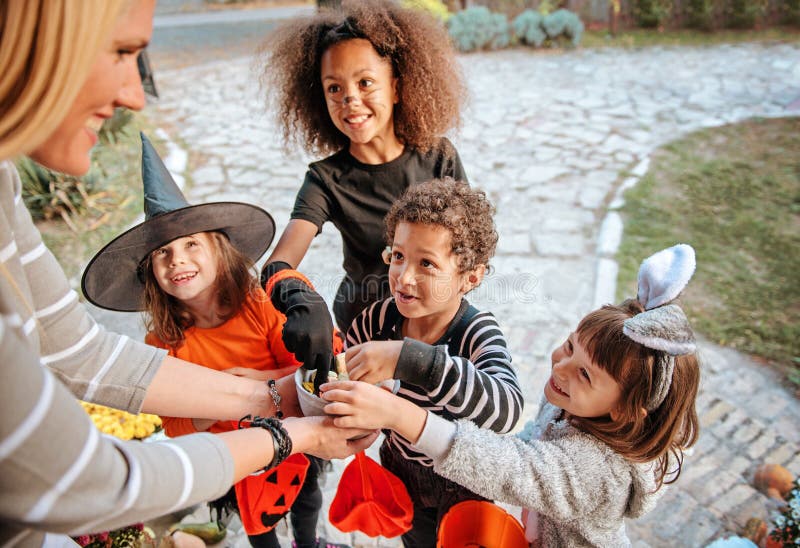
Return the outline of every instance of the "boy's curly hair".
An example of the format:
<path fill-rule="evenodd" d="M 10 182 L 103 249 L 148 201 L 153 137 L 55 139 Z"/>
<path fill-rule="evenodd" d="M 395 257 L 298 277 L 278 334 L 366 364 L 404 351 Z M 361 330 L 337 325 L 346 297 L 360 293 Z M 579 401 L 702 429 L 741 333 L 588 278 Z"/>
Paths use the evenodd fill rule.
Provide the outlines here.
<path fill-rule="evenodd" d="M 442 226 L 451 232 L 451 250 L 457 256 L 459 271 L 463 273 L 471 270 L 480 265 L 489 266 L 489 260 L 494 254 L 498 239 L 498 235 L 493 220 L 494 208 L 487 198 L 485 192 L 472 188 L 467 183 L 449 178 L 436 179 L 409 187 L 393 205 L 385 218 L 387 244 L 392 245 L 397 225 L 401 222 L 414 223 Z"/>
<path fill-rule="evenodd" d="M 466 89 L 448 34 L 441 24 L 423 11 L 402 7 L 392 0 L 358 0 L 344 2 L 341 11 L 325 11 L 281 25 L 262 45 L 260 55 L 263 67 L 260 80 L 270 103 L 274 103 L 286 143 L 297 142 L 310 153 L 333 154 L 349 145 L 349 139 L 338 130 L 330 119 L 321 80 L 321 57 L 330 46 L 354 38 L 362 38 L 369 41 L 381 57 L 388 59 L 398 80 L 398 102 L 394 108 L 394 125 L 396 136 L 405 144 L 427 152 L 447 130 L 460 126 L 460 110 L 466 98 Z"/>

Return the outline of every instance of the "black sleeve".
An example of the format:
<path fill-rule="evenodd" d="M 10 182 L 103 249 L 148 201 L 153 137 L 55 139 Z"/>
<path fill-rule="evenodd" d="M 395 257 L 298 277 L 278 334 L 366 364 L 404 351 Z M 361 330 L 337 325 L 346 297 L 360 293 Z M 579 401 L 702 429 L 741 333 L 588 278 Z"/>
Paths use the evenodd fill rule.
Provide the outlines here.
<path fill-rule="evenodd" d="M 469 183 L 467 176 L 458 153 L 454 145 L 446 138 L 442 138 L 443 162 L 443 171 L 442 176 L 447 176 L 459 181 Z"/>
<path fill-rule="evenodd" d="M 410 339 L 405 339 L 394 377 L 425 390 L 429 402 L 443 408 L 455 418 L 468 418 L 481 427 L 504 433 L 510 431 L 518 421 L 523 408 L 524 402 L 504 336 L 493 315 L 487 312 L 481 312 L 474 317 L 465 331 L 458 346 L 463 349 L 463 356 L 450 356 L 447 345 L 434 346 Z"/>
<path fill-rule="evenodd" d="M 297 195 L 293 209 L 290 216 L 291 219 L 302 219 L 313 223 L 318 227 L 317 235 L 321 231 L 324 223 L 330 219 L 330 215 L 332 199 L 331 193 L 319 175 L 314 170 L 310 169 L 306 172 L 304 181 Z"/>

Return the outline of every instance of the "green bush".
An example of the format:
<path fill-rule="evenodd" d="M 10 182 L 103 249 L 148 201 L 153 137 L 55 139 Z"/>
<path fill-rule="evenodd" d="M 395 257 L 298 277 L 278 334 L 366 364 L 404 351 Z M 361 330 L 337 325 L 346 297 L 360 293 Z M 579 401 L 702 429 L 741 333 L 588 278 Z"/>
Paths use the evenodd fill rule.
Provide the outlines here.
<path fill-rule="evenodd" d="M 136 124 L 132 124 L 134 116 L 131 110 L 123 108 L 117 108 L 114 112 L 113 116 L 105 121 L 102 126 L 99 133 L 100 144 L 115 144 L 122 139 L 128 139 L 137 134 Z"/>
<path fill-rule="evenodd" d="M 687 0 L 685 7 L 685 19 L 687 27 L 703 30 L 711 30 L 714 26 L 714 0 Z"/>
<path fill-rule="evenodd" d="M 82 215 L 87 209 L 90 198 L 97 181 L 96 173 L 92 171 L 85 176 L 80 178 L 52 171 L 38 164 L 26 157 L 22 157 L 15 162 L 21 179 L 23 199 L 34 220 L 47 220 L 57 217 L 62 218 L 74 231 L 79 232 L 73 218 Z"/>
<path fill-rule="evenodd" d="M 506 47 L 510 44 L 511 37 L 508 20 L 505 15 L 490 12 L 488 8 L 481 6 L 475 6 L 454 14 L 447 22 L 448 31 L 456 47 L 461 51 L 465 52 L 483 49 L 496 49 Z"/>
<path fill-rule="evenodd" d="M 440 21 L 445 22 L 453 15 L 449 12 L 447 7 L 442 0 L 403 0 L 402 5 L 405 7 L 416 9 L 427 12 L 429 14 Z"/>
<path fill-rule="evenodd" d="M 573 46 L 579 45 L 584 30 L 584 26 L 579 17 L 574 13 L 564 9 L 560 9 L 546 16 L 542 20 L 542 27 L 547 35 L 552 40 L 557 40 L 564 36 L 570 40 Z"/>
<path fill-rule="evenodd" d="M 633 5 L 633 13 L 636 21 L 639 26 L 647 28 L 653 28 L 660 27 L 668 21 L 671 15 L 672 8 L 672 4 L 671 0 L 634 0 Z"/>
<path fill-rule="evenodd" d="M 754 27 L 757 20 L 764 14 L 766 7 L 765 3 L 755 0 L 727 0 L 725 4 L 725 14 L 726 26 L 730 28 L 746 29 Z"/>
<path fill-rule="evenodd" d="M 547 36 L 541 25 L 542 21 L 542 16 L 539 12 L 532 10 L 526 10 L 514 19 L 512 26 L 515 34 L 521 43 L 537 47 L 541 46 L 547 38 Z"/>
<path fill-rule="evenodd" d="M 783 0 L 779 5 L 780 19 L 781 23 L 792 25 L 800 25 L 800 0 Z"/>

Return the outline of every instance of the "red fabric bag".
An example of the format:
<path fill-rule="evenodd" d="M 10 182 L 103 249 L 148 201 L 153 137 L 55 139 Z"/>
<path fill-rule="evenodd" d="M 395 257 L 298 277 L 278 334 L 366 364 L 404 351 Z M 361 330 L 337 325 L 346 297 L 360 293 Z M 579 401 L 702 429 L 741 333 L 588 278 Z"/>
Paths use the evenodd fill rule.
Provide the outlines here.
<path fill-rule="evenodd" d="M 329 522 L 343 532 L 359 531 L 369 536 L 395 537 L 410 530 L 413 513 L 413 504 L 406 488 L 400 479 L 362 452 L 355 454 L 355 459 L 348 464 L 342 475 L 329 511 Z"/>

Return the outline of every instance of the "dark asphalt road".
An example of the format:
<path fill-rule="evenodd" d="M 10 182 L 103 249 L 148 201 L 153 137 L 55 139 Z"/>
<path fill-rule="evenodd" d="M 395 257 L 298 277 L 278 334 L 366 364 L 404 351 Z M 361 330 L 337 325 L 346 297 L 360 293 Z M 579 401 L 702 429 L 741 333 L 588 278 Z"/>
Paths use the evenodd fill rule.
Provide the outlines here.
<path fill-rule="evenodd" d="M 302 6 L 295 8 L 275 8 L 267 9 L 219 11 L 184 14 L 157 15 L 154 22 L 154 29 L 149 51 L 151 60 L 157 79 L 159 70 L 167 70 L 250 55 L 254 54 L 265 37 L 281 20 L 300 14 L 309 13 L 313 10 L 313 6 Z"/>

